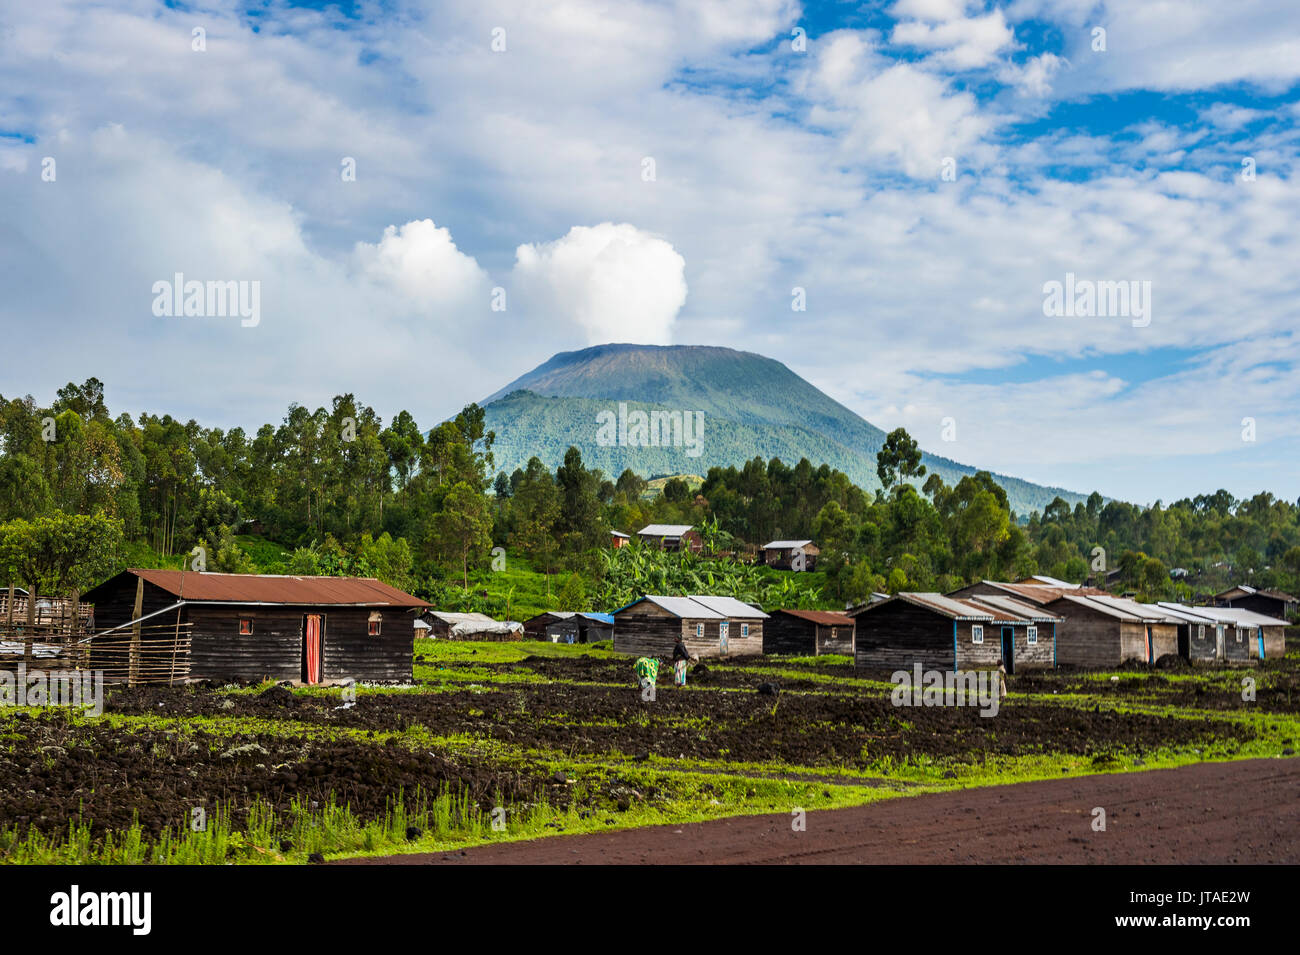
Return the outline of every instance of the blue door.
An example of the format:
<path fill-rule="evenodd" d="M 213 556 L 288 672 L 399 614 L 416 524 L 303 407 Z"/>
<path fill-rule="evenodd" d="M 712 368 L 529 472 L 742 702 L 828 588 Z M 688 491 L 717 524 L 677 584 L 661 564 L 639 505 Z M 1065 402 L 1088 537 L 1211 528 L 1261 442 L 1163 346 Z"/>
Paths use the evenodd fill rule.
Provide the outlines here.
<path fill-rule="evenodd" d="M 1265 659 L 1265 647 L 1263 626 L 1257 627 L 1257 634 L 1259 657 L 1261 660 Z"/>

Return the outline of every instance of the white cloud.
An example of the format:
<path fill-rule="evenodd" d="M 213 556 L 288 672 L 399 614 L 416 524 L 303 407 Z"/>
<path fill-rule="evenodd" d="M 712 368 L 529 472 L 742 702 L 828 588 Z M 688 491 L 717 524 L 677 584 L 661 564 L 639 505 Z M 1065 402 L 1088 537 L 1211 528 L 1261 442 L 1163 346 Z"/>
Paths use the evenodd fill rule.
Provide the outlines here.
<path fill-rule="evenodd" d="M 0 138 L 0 314 L 7 345 L 30 358 L 6 368 L 4 388 L 48 395 L 65 380 L 96 373 L 134 405 L 246 426 L 277 418 L 290 399 L 314 404 L 349 389 L 388 413 L 407 405 L 426 424 L 561 350 L 608 339 L 727 344 L 771 355 L 806 373 L 863 414 L 916 423 L 923 445 L 962 460 L 1071 486 L 1089 485 L 1114 446 L 1136 461 L 1129 488 L 1151 488 L 1173 436 L 1191 443 L 1216 411 L 1257 404 L 1261 421 L 1300 401 L 1295 354 L 1274 347 L 1282 374 L 1263 392 L 1244 363 L 1183 380 L 1131 387 L 1120 373 L 1011 375 L 999 386 L 935 379 L 936 372 L 990 379 L 1021 362 L 1098 356 L 1102 367 L 1151 348 L 1234 351 L 1300 325 L 1294 222 L 1300 217 L 1297 105 L 1273 109 L 1224 93 L 1271 118 L 1249 127 L 1240 106 L 1208 107 L 1202 123 L 1180 125 L 1159 106 L 1117 128 L 1097 96 L 1121 89 L 1198 90 L 1229 82 L 1287 83 L 1300 59 L 1283 57 L 1300 30 L 1295 4 L 1141 6 L 1117 0 L 1018 0 L 1006 7 L 946 0 L 903 0 L 892 8 L 912 46 L 890 45 L 891 28 L 814 33 L 804 57 L 787 43 L 798 10 L 778 0 L 746 4 L 577 0 L 558 5 L 452 0 L 431 7 L 397 0 L 392 17 L 347 19 L 329 10 L 270 8 L 254 34 L 232 0 L 207 4 L 208 53 L 189 51 L 192 14 L 136 1 L 111 9 L 54 1 L 0 10 L 0 111 L 12 136 Z M 196 277 L 261 278 L 264 319 L 257 329 L 152 320 L 148 284 L 178 269 Z M 1043 320 L 1040 287 L 1068 271 L 1096 278 L 1151 278 L 1156 285 L 1152 326 Z M 931 447 L 921 430 L 936 405 L 962 408 L 962 445 Z M 1036 15 L 1065 42 L 1008 59 L 1010 27 L 1022 42 L 1045 34 L 1019 25 Z M 439 356 L 437 388 L 410 388 L 421 355 Z M 1294 466 L 1248 476 L 1279 491 L 1298 488 Z M 1052 128 L 1034 124 L 1058 99 L 1080 104 Z M 1100 19 L 1109 29 L 1107 54 L 1090 52 L 1088 28 Z M 509 312 L 491 313 L 486 285 L 509 287 Z M 487 46 L 493 25 L 507 27 L 509 52 L 494 55 Z M 806 287 L 810 311 L 791 318 L 790 288 Z M 39 181 L 43 155 L 59 158 L 58 184 Z M 1241 154 L 1258 160 L 1258 181 L 1240 180 Z M 959 160 L 956 183 L 938 180 L 944 156 Z M 357 181 L 340 182 L 339 160 L 357 158 Z M 1222 481 L 1209 466 L 1187 469 L 1189 481 Z M 641 181 L 641 157 L 657 159 L 657 182 Z M 1249 150 L 1223 140 L 1249 130 Z"/>
<path fill-rule="evenodd" d="M 1051 53 L 1046 53 L 1032 57 L 1022 64 L 1007 64 L 999 73 L 999 80 L 1013 86 L 1023 95 L 1038 98 L 1043 98 L 1049 95 L 1052 89 L 1052 77 L 1068 64 L 1064 59 Z"/>
<path fill-rule="evenodd" d="M 486 291 L 487 277 L 474 258 L 458 250 L 448 229 L 436 226 L 431 219 L 410 221 L 399 228 L 391 225 L 386 228 L 378 245 L 358 241 L 354 250 L 354 259 L 361 272 L 373 280 L 393 287 L 412 300 L 423 305 L 446 306 L 466 302 Z"/>
<path fill-rule="evenodd" d="M 648 234 L 631 225 L 605 222 L 593 227 L 574 226 L 563 238 L 547 243 L 520 245 L 516 251 L 515 278 L 530 311 L 537 307 L 559 322 L 574 321 L 585 331 L 589 345 L 613 341 L 649 344 L 669 344 L 676 317 L 686 300 L 685 261 L 669 242 Z"/>
<path fill-rule="evenodd" d="M 891 35 L 892 43 L 935 51 L 930 60 L 933 65 L 958 70 L 973 69 L 986 66 L 995 61 L 999 53 L 1014 46 L 1014 33 L 1007 23 L 1002 10 L 995 9 L 983 16 L 946 18 L 937 23 L 910 20 L 896 25 Z"/>
<path fill-rule="evenodd" d="M 896 63 L 879 55 L 856 33 L 842 33 L 832 36 L 822 49 L 808 87 L 816 103 L 812 120 L 841 132 L 840 148 L 855 159 L 896 164 L 910 177 L 936 179 L 944 156 L 967 158 L 982 137 L 994 127 L 995 120 L 982 112 L 972 94 L 951 91 L 945 80 L 908 63 Z"/>

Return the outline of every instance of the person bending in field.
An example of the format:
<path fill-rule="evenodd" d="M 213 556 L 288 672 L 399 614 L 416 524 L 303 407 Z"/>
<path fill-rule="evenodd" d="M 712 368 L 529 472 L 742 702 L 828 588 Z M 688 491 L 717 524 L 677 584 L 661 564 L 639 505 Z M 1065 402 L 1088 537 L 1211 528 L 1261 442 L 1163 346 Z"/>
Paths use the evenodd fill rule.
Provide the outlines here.
<path fill-rule="evenodd" d="M 686 686 L 688 664 L 698 658 L 691 655 L 685 644 L 682 635 L 678 634 L 674 648 L 672 658 L 674 669 L 674 682 L 677 687 L 682 687 Z"/>
<path fill-rule="evenodd" d="M 659 660 L 655 658 L 642 656 L 636 660 L 634 666 L 634 671 L 637 677 L 639 687 L 643 690 L 657 682 L 657 678 L 659 666 Z"/>
<path fill-rule="evenodd" d="M 997 666 L 997 670 L 999 682 L 999 699 L 1005 699 L 1008 695 L 1006 679 L 1006 667 L 1003 659 L 999 658 Z"/>

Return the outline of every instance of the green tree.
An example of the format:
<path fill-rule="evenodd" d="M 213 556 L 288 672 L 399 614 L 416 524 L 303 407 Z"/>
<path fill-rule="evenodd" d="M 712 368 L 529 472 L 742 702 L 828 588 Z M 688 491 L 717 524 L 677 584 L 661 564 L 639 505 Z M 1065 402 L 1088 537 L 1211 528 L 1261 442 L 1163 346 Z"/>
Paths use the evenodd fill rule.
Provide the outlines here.
<path fill-rule="evenodd" d="M 482 490 L 462 481 L 453 485 L 445 497 L 443 509 L 435 516 L 433 523 L 433 543 L 440 552 L 460 565 L 463 587 L 468 590 L 468 574 L 470 566 L 484 560 L 491 547 L 492 520 Z"/>
<path fill-rule="evenodd" d="M 894 485 L 911 477 L 923 477 L 926 473 L 926 467 L 921 464 L 922 454 L 916 442 L 905 429 L 900 427 L 890 432 L 877 455 L 877 473 L 886 492 Z"/>
<path fill-rule="evenodd" d="M 0 570 L 4 576 L 21 583 L 34 594 L 64 595 L 73 590 L 83 590 L 110 575 L 123 541 L 121 522 L 102 514 L 85 515 L 56 512 L 30 521 L 21 519 L 0 524 Z"/>

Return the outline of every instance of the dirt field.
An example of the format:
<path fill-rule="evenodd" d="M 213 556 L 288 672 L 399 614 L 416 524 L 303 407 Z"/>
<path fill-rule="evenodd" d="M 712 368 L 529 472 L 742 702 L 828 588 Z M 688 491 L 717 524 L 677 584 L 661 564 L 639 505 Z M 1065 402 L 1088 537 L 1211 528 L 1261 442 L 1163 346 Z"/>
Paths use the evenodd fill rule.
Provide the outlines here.
<path fill-rule="evenodd" d="M 805 832 L 793 832 L 789 816 L 759 816 L 486 846 L 464 852 L 350 860 L 360 864 L 659 864 L 952 863 L 1179 864 L 1300 863 L 1300 759 L 1210 763 L 1169 770 L 1070 778 L 896 799 L 861 807 L 807 813 Z M 1106 809 L 1106 832 L 1092 831 L 1093 807 Z"/>

